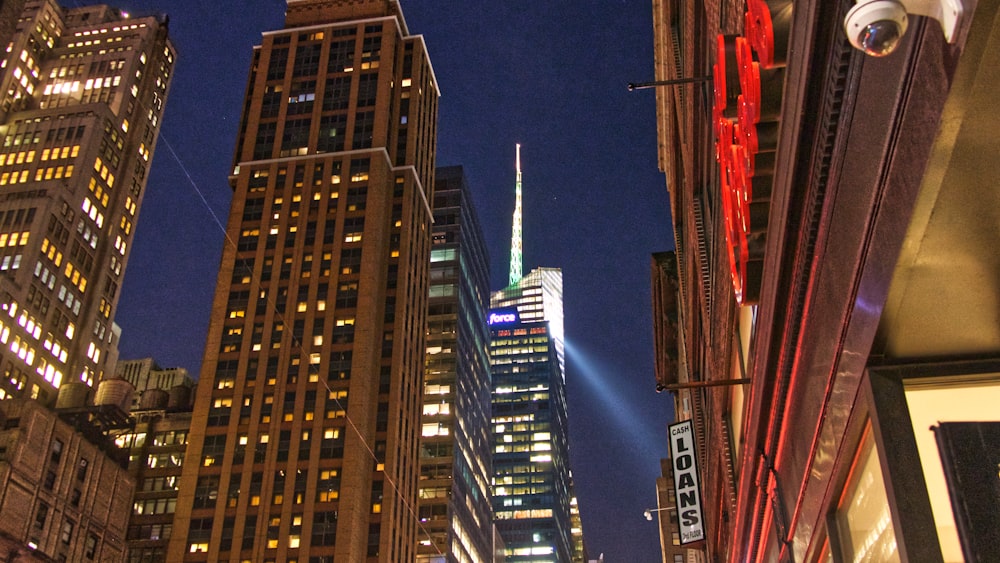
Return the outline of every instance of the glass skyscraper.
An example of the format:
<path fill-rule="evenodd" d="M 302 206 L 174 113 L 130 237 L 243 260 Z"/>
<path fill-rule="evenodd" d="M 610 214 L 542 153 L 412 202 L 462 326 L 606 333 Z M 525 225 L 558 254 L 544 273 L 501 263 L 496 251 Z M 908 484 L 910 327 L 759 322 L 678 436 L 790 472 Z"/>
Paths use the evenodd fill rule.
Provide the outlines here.
<path fill-rule="evenodd" d="M 561 269 L 537 268 L 514 284 L 493 294 L 489 319 L 491 334 L 491 358 L 493 382 L 493 434 L 494 456 L 493 500 L 497 527 L 504 541 L 507 561 L 521 563 L 570 562 L 574 553 L 571 512 L 572 497 L 569 458 L 567 404 L 564 369 L 564 351 Z"/>
<path fill-rule="evenodd" d="M 561 269 L 540 267 L 532 270 L 518 282 L 493 293 L 491 297 L 491 309 L 516 308 L 520 319 L 525 322 L 544 321 L 549 323 L 557 357 L 561 377 L 565 381 L 565 347 L 563 311 L 563 282 Z"/>
<path fill-rule="evenodd" d="M 489 335 L 486 322 L 489 295 L 487 250 L 462 167 L 446 167 L 437 169 L 434 202 L 435 221 L 431 252 L 429 302 L 421 448 L 421 474 L 419 512 L 422 528 L 419 535 L 418 562 L 489 562 L 493 560 L 493 532 L 490 490 L 491 467 Z"/>

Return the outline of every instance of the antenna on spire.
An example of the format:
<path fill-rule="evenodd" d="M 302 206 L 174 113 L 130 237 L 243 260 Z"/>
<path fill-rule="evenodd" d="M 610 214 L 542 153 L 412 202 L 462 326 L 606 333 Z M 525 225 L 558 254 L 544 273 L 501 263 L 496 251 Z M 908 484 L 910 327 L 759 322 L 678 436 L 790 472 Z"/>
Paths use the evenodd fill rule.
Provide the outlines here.
<path fill-rule="evenodd" d="M 520 157 L 520 146 L 519 142 L 516 146 L 516 163 L 515 206 L 513 216 L 509 284 L 512 286 L 521 281 L 522 277 L 522 179 Z"/>

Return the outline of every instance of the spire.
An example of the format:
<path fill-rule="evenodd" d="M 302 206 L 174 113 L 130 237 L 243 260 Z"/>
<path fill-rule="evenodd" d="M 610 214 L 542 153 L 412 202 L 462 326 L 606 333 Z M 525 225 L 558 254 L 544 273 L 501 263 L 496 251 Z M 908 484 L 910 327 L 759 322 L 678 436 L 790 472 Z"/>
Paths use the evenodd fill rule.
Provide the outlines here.
<path fill-rule="evenodd" d="M 518 283 L 522 278 L 522 180 L 520 160 L 520 144 L 516 144 L 516 165 L 515 206 L 513 216 L 509 284 L 512 286 Z"/>

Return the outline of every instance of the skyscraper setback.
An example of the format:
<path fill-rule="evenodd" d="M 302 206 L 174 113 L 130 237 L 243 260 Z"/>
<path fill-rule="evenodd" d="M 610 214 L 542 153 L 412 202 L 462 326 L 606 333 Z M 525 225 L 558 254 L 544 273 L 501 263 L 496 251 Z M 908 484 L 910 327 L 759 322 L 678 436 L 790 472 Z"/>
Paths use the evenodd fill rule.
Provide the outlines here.
<path fill-rule="evenodd" d="M 354 1 L 288 0 L 284 29 L 267 32 L 254 52 L 231 181 L 234 195 L 217 285 L 168 561 L 254 560 L 343 561 L 414 561 L 417 542 L 416 509 L 423 363 L 438 88 L 421 38 L 409 34 L 397 1 Z"/>
<path fill-rule="evenodd" d="M 19 396 L 50 403 L 61 384 L 83 382 L 91 387 L 111 370 L 117 346 L 112 328 L 121 285 L 173 68 L 174 50 L 167 38 L 167 24 L 156 17 L 131 17 L 105 5 L 63 9 L 52 0 L 3 3 L 5 17 L 20 3 L 22 9 L 16 27 L 3 26 L 6 52 L 0 66 L 0 328 L 1 399 Z"/>

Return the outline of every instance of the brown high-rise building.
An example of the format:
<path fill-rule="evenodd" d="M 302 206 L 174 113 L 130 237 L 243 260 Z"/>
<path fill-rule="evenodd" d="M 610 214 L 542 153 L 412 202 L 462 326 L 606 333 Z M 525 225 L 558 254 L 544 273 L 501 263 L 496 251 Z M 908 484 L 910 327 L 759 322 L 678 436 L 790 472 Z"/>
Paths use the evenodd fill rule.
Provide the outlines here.
<path fill-rule="evenodd" d="M 234 194 L 206 346 L 168 561 L 414 561 L 417 542 L 416 508 L 421 405 L 438 89 L 421 36 L 410 36 L 397 1 L 288 1 L 285 28 L 265 33 L 253 56 L 231 182 Z"/>
<path fill-rule="evenodd" d="M 113 325 L 116 306 L 171 76 L 174 56 L 165 23 L 154 17 L 129 17 L 105 5 L 65 9 L 52 0 L 20 2 L 24 9 L 15 14 L 5 1 L 0 11 L 6 51 L 0 64 L 0 342 L 0 399 L 21 395 L 51 404 L 61 384 L 82 382 L 91 386 L 111 371 L 116 347 Z"/>

